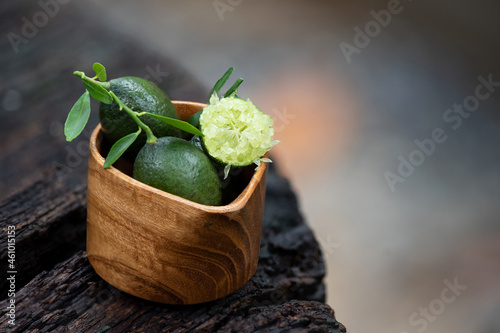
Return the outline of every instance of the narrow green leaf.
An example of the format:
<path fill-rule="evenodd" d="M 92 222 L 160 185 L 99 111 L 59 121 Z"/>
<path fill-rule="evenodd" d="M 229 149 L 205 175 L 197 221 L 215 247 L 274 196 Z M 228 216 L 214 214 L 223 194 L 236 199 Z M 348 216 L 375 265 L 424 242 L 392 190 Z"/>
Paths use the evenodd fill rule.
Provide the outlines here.
<path fill-rule="evenodd" d="M 82 80 L 86 88 L 90 93 L 91 96 L 95 99 L 106 104 L 111 104 L 113 100 L 109 93 L 103 86 L 99 85 L 99 83 L 92 80 L 86 77 L 85 76 Z"/>
<path fill-rule="evenodd" d="M 95 72 L 98 79 L 102 82 L 106 81 L 107 80 L 107 76 L 105 67 L 101 64 L 96 62 L 96 63 L 93 64 L 93 69 Z"/>
<path fill-rule="evenodd" d="M 223 86 L 227 81 L 234 70 L 234 67 L 230 67 L 226 72 L 216 83 L 210 92 L 209 97 L 211 97 L 214 91 L 218 93 Z"/>
<path fill-rule="evenodd" d="M 77 101 L 73 106 L 68 115 L 64 127 L 64 132 L 67 141 L 71 141 L 75 138 L 82 132 L 86 125 L 88 121 L 90 114 L 90 98 L 89 93 L 87 90 Z"/>
<path fill-rule="evenodd" d="M 242 77 L 241 79 L 240 77 L 230 88 L 224 95 L 223 97 L 225 98 L 231 96 L 237 89 L 241 84 L 243 81 Z"/>
<path fill-rule="evenodd" d="M 137 132 L 131 133 L 123 137 L 116 142 L 111 148 L 107 156 L 103 168 L 107 168 L 114 164 L 138 137 L 141 131 L 140 127 Z"/>
<path fill-rule="evenodd" d="M 159 115 L 147 112 L 143 113 L 151 116 L 159 120 L 177 128 L 192 134 L 195 135 L 199 135 L 197 136 L 203 137 L 203 136 L 202 132 L 188 122 Z"/>

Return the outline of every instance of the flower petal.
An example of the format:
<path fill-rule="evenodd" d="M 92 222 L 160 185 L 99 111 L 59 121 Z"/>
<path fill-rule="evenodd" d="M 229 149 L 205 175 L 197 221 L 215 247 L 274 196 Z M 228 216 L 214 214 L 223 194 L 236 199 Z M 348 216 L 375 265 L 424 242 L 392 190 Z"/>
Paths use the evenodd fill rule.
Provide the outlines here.
<path fill-rule="evenodd" d="M 243 166 L 259 162 L 261 157 L 279 141 L 271 139 L 275 132 L 272 128 L 273 122 L 271 118 L 260 111 L 249 99 L 245 101 L 234 96 L 220 99 L 215 93 L 210 99 L 210 105 L 204 108 L 200 118 L 200 126 L 204 136 L 204 142 L 209 154 L 226 165 Z"/>

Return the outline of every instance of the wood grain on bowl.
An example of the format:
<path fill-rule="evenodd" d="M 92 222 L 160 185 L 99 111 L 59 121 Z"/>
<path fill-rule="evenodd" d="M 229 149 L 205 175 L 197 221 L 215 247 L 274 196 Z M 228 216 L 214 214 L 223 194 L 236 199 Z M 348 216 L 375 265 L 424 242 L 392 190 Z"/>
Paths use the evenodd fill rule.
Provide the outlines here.
<path fill-rule="evenodd" d="M 210 301 L 226 296 L 243 286 L 255 273 L 258 260 L 265 195 L 266 163 L 262 163 L 254 173 L 245 189 L 233 202 L 224 206 L 205 206 L 159 190 L 137 181 L 115 167 L 103 168 L 104 158 L 101 154 L 102 135 L 99 124 L 91 135 L 88 180 L 87 257 L 97 273 L 110 284 L 125 292 L 148 300 L 170 304 L 192 304 Z M 206 104 L 173 101 L 181 119 L 185 119 L 203 108 Z"/>

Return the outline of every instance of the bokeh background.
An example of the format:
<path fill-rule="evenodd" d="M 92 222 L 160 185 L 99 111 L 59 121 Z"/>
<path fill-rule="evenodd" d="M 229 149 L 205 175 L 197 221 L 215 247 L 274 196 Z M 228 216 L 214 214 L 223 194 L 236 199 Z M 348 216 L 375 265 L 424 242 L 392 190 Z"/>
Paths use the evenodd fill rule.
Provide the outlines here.
<path fill-rule="evenodd" d="M 139 49 L 152 50 L 177 61 L 209 88 L 229 66 L 237 67 L 234 75 L 246 79 L 238 93 L 249 98 L 275 120 L 276 138 L 282 142 L 271 150 L 276 165 L 289 177 L 299 197 L 301 208 L 323 248 L 328 270 L 327 278 L 328 302 L 335 310 L 337 317 L 352 332 L 439 332 L 500 333 L 500 118 L 498 112 L 500 101 L 500 3 L 486 0 L 470 1 L 393 0 L 389 1 L 316 1 L 294 0 L 259 1 L 227 0 L 203 1 L 92 1 L 66 4 L 92 14 L 93 19 L 133 40 Z M 5 81 L 0 86 L 0 110 L 5 113 L 22 110 L 22 88 Z M 480 78 L 494 82 L 479 91 L 486 96 L 474 110 L 450 121 L 450 109 L 473 100 Z M 414 141 L 427 142 L 438 129 L 446 139 L 425 156 Z M 417 165 L 391 186 L 387 179 L 388 172 L 397 175 L 402 160 L 412 157 Z M 2 25 L 2 39 L 13 28 Z M 61 7 L 58 15 L 64 15 L 65 8 Z"/>

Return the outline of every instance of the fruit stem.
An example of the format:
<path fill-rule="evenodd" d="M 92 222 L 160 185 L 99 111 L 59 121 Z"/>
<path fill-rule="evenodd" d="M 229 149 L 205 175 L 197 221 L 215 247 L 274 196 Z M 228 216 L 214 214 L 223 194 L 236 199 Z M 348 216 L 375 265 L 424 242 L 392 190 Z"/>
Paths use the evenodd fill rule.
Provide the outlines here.
<path fill-rule="evenodd" d="M 136 122 L 139 127 L 140 128 L 145 131 L 147 138 L 147 144 L 153 144 L 157 142 L 157 138 L 152 132 L 150 128 L 139 119 L 136 112 L 135 112 L 127 106 L 111 91 L 109 91 L 109 93 L 119 106 L 121 110 L 125 110 L 132 119 Z"/>
<path fill-rule="evenodd" d="M 96 84 L 101 86 L 107 90 L 111 87 L 110 86 L 109 82 L 103 82 L 96 80 L 95 76 L 94 78 L 87 77 L 84 72 L 78 71 L 74 71 L 74 75 L 82 79 L 82 80 L 86 80 L 91 81 Z"/>
<path fill-rule="evenodd" d="M 157 137 L 152 133 L 151 129 L 138 118 L 137 113 L 132 110 L 127 106 L 111 91 L 109 91 L 110 86 L 110 82 L 101 82 L 93 78 L 87 77 L 84 72 L 78 71 L 74 71 L 74 75 L 82 79 L 83 80 L 87 80 L 92 81 L 96 84 L 101 86 L 108 91 L 110 95 L 116 102 L 119 106 L 120 110 L 125 110 L 131 118 L 135 121 L 139 128 L 145 131 L 147 138 L 147 143 L 152 144 L 157 142 Z"/>

